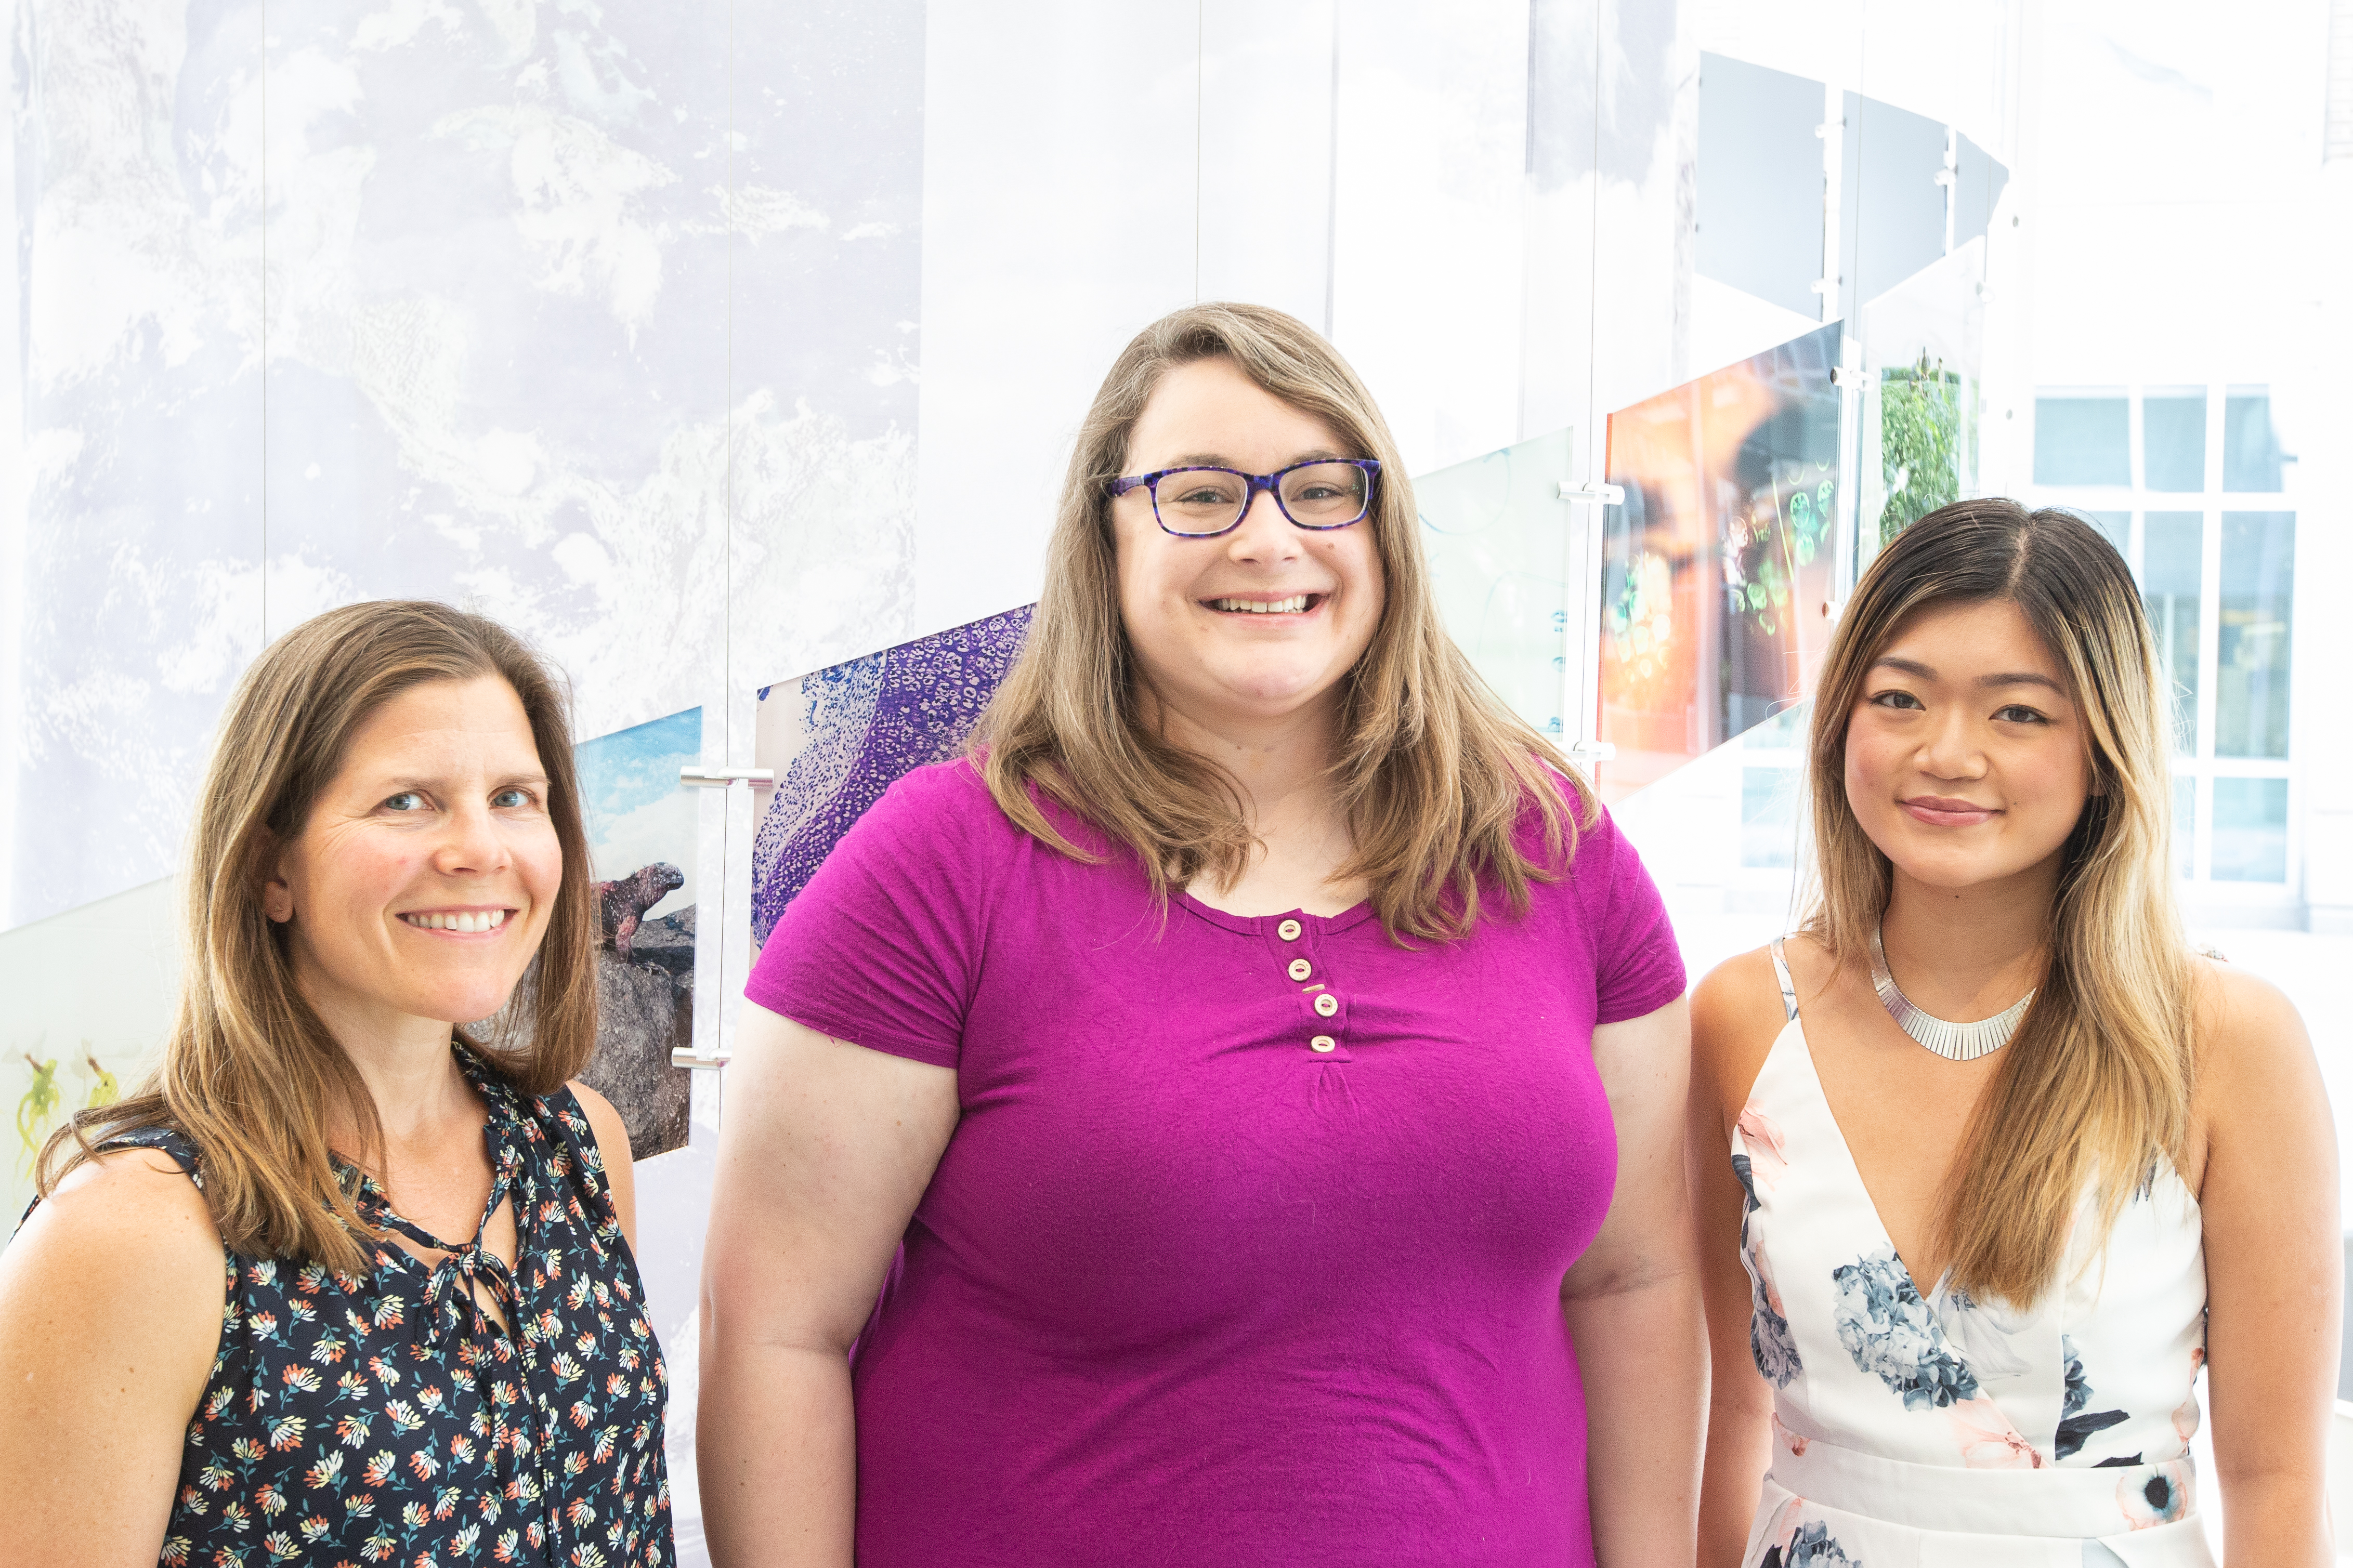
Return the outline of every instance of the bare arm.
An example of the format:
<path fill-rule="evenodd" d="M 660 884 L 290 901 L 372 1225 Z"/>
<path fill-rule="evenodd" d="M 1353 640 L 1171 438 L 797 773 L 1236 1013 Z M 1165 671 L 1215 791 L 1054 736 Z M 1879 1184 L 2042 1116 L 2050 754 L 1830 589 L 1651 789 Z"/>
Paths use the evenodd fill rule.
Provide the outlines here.
<path fill-rule="evenodd" d="M 185 1432 L 204 1390 L 221 1335 L 227 1266 L 215 1225 L 197 1189 L 164 1155 L 129 1150 L 78 1170 L 30 1217 L 0 1258 L 0 1568 L 153 1568 L 159 1556 L 174 1496 Z"/>
<path fill-rule="evenodd" d="M 2229 1562 L 2320 1568 L 2333 1561 L 2326 1512 L 2327 1435 L 2337 1373 L 2342 1282 L 2335 1137 L 2324 1087 L 2306 1031 L 2293 1007 L 2271 986 L 2242 973 L 2210 970 L 2200 1091 L 2208 1149 L 2200 1194 L 2209 1288 L 2209 1386 Z"/>
<path fill-rule="evenodd" d="M 716 1568 L 851 1565 L 856 1492 L 856 1447 L 847 1352 L 865 1324 L 898 1245 L 960 1115 L 955 1071 L 842 1043 L 751 1005 L 745 1008 L 728 1074 L 702 1286 L 698 1464 L 706 1536 Z"/>
<path fill-rule="evenodd" d="M 1597 1560 L 1605 1568 L 1691 1563 L 1704 1400 L 1704 1343 L 1683 1150 L 1689 1068 L 1689 1021 L 1685 1002 L 1680 999 L 1648 1016 L 1596 1029 L 1592 1049 L 1608 1096 L 1620 1149 L 1616 1192 L 1600 1233 L 1563 1282 L 1563 1305 L 1582 1372 L 1591 1434 L 1587 1470 Z"/>
<path fill-rule="evenodd" d="M 1770 1458 L 1771 1393 L 1757 1372 L 1750 1346 L 1751 1286 L 1738 1249 L 1746 1199 L 1729 1160 L 1729 1131 L 1770 1047 L 1773 1024 L 1782 1016 L 1777 984 L 1762 953 L 1752 953 L 1718 967 L 1695 988 L 1693 998 L 1693 1081 L 1689 1105 L 1688 1156 L 1701 1253 L 1700 1268 L 1711 1364 L 1705 1457 L 1699 1515 L 1699 1563 L 1705 1568 L 1733 1568 L 1741 1561 Z"/>
<path fill-rule="evenodd" d="M 568 1084 L 590 1124 L 619 1226 L 633 1254 L 638 1245 L 634 1199 L 634 1161 L 630 1140 L 620 1114 L 602 1094 L 575 1079 Z"/>

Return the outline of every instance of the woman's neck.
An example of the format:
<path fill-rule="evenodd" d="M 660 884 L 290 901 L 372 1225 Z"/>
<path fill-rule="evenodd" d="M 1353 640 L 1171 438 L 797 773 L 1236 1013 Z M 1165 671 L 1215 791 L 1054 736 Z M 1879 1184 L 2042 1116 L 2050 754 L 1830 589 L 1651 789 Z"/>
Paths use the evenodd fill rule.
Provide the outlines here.
<path fill-rule="evenodd" d="M 1332 879 L 1353 853 L 1353 837 L 1330 775 L 1339 706 L 1335 696 L 1299 711 L 1265 721 L 1202 718 L 1152 700 L 1147 692 L 1144 714 L 1164 740 L 1217 765 L 1237 784 L 1247 824 L 1261 847 L 1230 883 L 1213 887 L 1197 883 L 1188 892 L 1227 912 L 1255 915 L 1303 908 L 1319 914 L 1334 914 L 1361 900 L 1368 890 L 1361 879 Z"/>
<path fill-rule="evenodd" d="M 1888 964 L 1908 999 L 1933 1016 L 1964 1022 L 1994 1016 L 2040 983 L 2046 966 L 2051 915 L 2057 885 L 2058 861 L 2054 859 L 2011 877 L 1959 889 L 1920 883 L 1895 868 L 1889 903 L 1880 928 Z"/>
<path fill-rule="evenodd" d="M 404 1151 L 438 1142 L 453 1119 L 479 1122 L 480 1112 L 451 1049 L 453 1031 L 451 1024 L 359 1005 L 298 971 L 297 985 L 359 1075 L 373 1101 L 384 1142 L 382 1163 L 391 1164 Z M 355 1108 L 329 1108 L 329 1144 L 348 1157 L 357 1159 L 364 1140 Z"/>
<path fill-rule="evenodd" d="M 1266 718 L 1198 715 L 1159 700 L 1146 688 L 1142 697 L 1145 720 L 1166 742 L 1215 764 L 1236 783 L 1250 827 L 1261 837 L 1325 822 L 1336 816 L 1337 805 L 1330 776 L 1338 712 L 1336 694 L 1288 714 Z"/>

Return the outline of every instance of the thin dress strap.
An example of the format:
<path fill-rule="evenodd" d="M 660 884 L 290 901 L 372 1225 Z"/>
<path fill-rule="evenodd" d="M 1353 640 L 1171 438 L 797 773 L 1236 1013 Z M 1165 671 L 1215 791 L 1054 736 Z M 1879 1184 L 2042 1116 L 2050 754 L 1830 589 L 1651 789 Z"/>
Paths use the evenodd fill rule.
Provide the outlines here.
<path fill-rule="evenodd" d="M 1769 945 L 1769 951 L 1777 975 L 1787 1018 L 1794 1021 L 1799 1016 L 1798 1001 L 1792 977 L 1784 954 L 1784 939 L 1777 938 Z"/>

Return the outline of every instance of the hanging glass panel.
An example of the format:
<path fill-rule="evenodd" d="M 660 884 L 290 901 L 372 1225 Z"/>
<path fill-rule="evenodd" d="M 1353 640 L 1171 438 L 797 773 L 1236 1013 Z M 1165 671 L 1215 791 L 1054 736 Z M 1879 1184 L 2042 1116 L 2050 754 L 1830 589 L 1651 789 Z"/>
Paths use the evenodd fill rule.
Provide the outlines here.
<path fill-rule="evenodd" d="M 1565 724 L 1569 503 L 1560 498 L 1560 485 L 1571 475 L 1571 432 L 1565 428 L 1416 479 L 1413 482 L 1425 560 L 1443 625 L 1491 689 L 1521 717 L 1544 733 L 1572 741 Z"/>
<path fill-rule="evenodd" d="M 1604 797 L 1618 799 L 1757 724 L 1805 693 L 1828 645 L 1841 398 L 1830 375 L 1839 358 L 1841 327 L 1835 323 L 1610 416 L 1608 475 L 1627 490 L 1625 504 L 1609 510 L 1604 532 L 1599 660 L 1600 737 L 1618 752 L 1602 780 Z"/>

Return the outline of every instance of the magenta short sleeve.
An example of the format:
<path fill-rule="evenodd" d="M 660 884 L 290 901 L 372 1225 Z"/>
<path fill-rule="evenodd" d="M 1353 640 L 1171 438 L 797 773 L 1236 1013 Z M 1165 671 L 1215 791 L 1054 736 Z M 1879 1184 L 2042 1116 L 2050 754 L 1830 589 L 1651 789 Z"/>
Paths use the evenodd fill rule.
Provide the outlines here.
<path fill-rule="evenodd" d="M 919 770 L 899 781 L 849 830 L 800 894 L 787 906 L 756 960 L 746 985 L 747 999 L 776 1014 L 849 1043 L 943 1067 L 956 1068 L 983 940 L 987 869 L 1014 831 L 967 764 Z"/>
<path fill-rule="evenodd" d="M 1580 880 L 1589 876 L 1602 893 L 1600 918 L 1591 925 L 1598 940 L 1595 959 L 1598 1026 L 1644 1016 L 1684 994 L 1687 976 L 1662 900 L 1640 858 L 1605 810 L 1599 824 L 1580 837 L 1574 863 Z"/>

